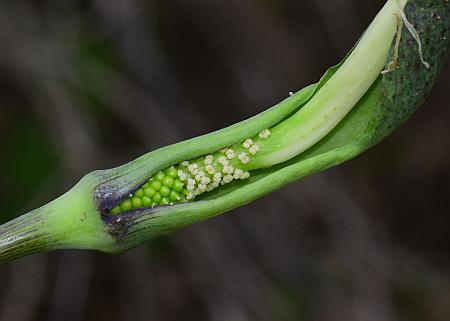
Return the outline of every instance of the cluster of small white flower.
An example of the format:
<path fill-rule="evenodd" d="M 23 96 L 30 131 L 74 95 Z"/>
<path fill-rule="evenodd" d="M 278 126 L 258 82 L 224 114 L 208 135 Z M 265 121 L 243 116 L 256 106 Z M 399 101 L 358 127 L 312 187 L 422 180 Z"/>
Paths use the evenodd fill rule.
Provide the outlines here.
<path fill-rule="evenodd" d="M 181 163 L 178 172 L 178 177 L 185 185 L 188 192 L 186 196 L 186 200 L 192 200 L 197 196 L 213 190 L 221 185 L 225 185 L 235 180 L 241 180 L 250 177 L 250 173 L 237 168 L 230 164 L 230 160 L 226 157 L 232 153 L 225 153 L 226 156 L 222 155 L 217 158 L 212 155 L 207 155 L 202 159 L 191 163 L 186 161 Z"/>
<path fill-rule="evenodd" d="M 236 152 L 233 148 L 226 148 L 221 150 L 213 155 L 208 155 L 200 159 L 193 161 L 185 161 L 181 163 L 177 172 L 179 178 L 185 185 L 188 192 L 185 199 L 192 201 L 197 196 L 213 190 L 222 185 L 228 184 L 235 180 L 243 180 L 250 177 L 250 173 L 240 168 L 237 162 L 232 160 L 238 159 L 240 164 L 245 165 L 251 161 L 250 155 L 256 155 L 260 148 L 252 139 L 247 139 L 241 144 L 247 151 L 240 152 L 238 156 Z M 268 139 L 271 132 L 267 129 L 258 134 L 260 139 Z M 237 149 L 240 145 L 234 145 Z"/>

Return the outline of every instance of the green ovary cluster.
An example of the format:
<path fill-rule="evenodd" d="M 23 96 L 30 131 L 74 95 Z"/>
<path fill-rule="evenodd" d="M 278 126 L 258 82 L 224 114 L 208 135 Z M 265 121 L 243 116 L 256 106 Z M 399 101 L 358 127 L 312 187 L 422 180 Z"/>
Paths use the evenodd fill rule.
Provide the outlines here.
<path fill-rule="evenodd" d="M 243 180 L 249 178 L 251 174 L 245 169 L 251 167 L 252 158 L 256 156 L 260 149 L 258 141 L 267 139 L 270 135 L 270 130 L 264 130 L 256 137 L 252 139 L 247 139 L 243 142 L 221 150 L 215 153 L 189 161 L 184 161 L 163 171 L 159 172 L 148 180 L 144 185 L 117 206 L 110 211 L 110 214 L 118 214 L 133 209 L 163 205 L 171 205 L 182 202 L 192 201 L 198 196 L 211 191 L 223 185 L 228 184 L 236 180 Z"/>
<path fill-rule="evenodd" d="M 176 167 L 173 166 L 164 171 L 161 171 L 148 180 L 145 184 L 128 198 L 120 203 L 120 204 L 111 210 L 110 214 L 116 214 L 133 209 L 161 205 L 166 205 L 178 202 L 185 202 L 189 191 L 185 188 L 185 184 L 178 179 Z"/>

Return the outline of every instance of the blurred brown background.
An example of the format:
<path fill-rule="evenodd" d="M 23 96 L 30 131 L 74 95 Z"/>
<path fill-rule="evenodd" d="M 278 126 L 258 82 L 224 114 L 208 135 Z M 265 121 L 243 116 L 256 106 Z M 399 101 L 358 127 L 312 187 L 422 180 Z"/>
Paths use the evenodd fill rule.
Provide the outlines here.
<path fill-rule="evenodd" d="M 404 127 L 378 146 L 352 162 L 304 180 L 245 207 L 118 256 L 78 251 L 66 251 L 34 256 L 0 266 L 0 321 L 197 320 L 231 321 L 264 320 L 348 321 L 405 320 L 446 321 L 450 319 L 450 166 L 450 68 L 447 68 L 429 100 Z M 229 125 L 259 112 L 308 84 L 316 81 L 327 68 L 341 60 L 385 1 L 339 0 L 105 0 L 39 1 L 1 0 L 0 5 L 0 188 L 1 218 L 3 222 L 51 200 L 72 186 L 83 174 L 91 170 L 119 165 L 155 148 Z"/>

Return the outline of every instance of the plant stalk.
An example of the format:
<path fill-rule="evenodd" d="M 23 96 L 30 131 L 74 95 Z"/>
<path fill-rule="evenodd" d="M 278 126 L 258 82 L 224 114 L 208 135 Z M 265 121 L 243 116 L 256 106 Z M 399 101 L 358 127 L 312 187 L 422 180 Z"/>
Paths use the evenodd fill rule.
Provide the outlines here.
<path fill-rule="evenodd" d="M 446 63 L 450 52 L 450 3 L 446 0 L 389 0 L 354 49 L 343 63 L 329 69 L 318 83 L 305 88 L 267 111 L 224 129 L 156 150 L 118 168 L 90 173 L 68 192 L 51 203 L 0 226 L 0 262 L 39 252 L 61 249 L 92 249 L 110 253 L 122 252 L 149 240 L 242 206 L 302 178 L 352 159 L 383 139 L 408 119 L 425 100 Z M 180 162 L 213 153 L 225 147 L 237 144 L 267 128 L 272 128 L 271 138 L 261 142 L 261 151 L 251 163 L 257 168 L 248 179 L 222 186 L 193 201 L 171 205 L 139 208 L 108 216 L 110 210 L 137 190 L 156 173 Z M 415 39 L 406 29 L 398 43 L 398 68 L 389 73 L 379 75 L 391 57 L 389 53 L 396 31 L 396 13 L 403 8 L 420 35 L 423 52 L 417 48 Z M 428 70 L 421 62 L 421 54 L 431 63 Z"/>

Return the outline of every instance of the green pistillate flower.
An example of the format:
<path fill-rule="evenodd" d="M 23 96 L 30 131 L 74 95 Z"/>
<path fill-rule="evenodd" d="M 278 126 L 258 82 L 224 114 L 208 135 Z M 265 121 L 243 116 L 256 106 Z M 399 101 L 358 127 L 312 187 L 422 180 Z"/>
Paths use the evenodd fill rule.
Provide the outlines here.
<path fill-rule="evenodd" d="M 111 253 L 120 253 L 146 241 L 226 212 L 255 200 L 304 177 L 350 160 L 382 140 L 411 116 L 429 94 L 447 60 L 450 49 L 450 4 L 448 0 L 388 0 L 377 16 L 356 45 L 339 65 L 329 69 L 319 82 L 295 93 L 282 102 L 260 114 L 224 129 L 156 150 L 118 168 L 90 173 L 68 192 L 47 205 L 0 226 L 0 262 L 34 253 L 60 249 L 91 249 Z"/>
<path fill-rule="evenodd" d="M 189 193 L 188 189 L 185 188 L 185 184 L 180 180 L 178 178 L 178 170 L 173 166 L 163 172 L 161 171 L 147 181 L 144 185 L 115 207 L 110 212 L 110 214 L 117 214 L 134 209 L 146 207 L 172 204 L 186 201 L 186 197 Z"/>

